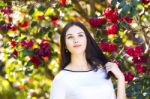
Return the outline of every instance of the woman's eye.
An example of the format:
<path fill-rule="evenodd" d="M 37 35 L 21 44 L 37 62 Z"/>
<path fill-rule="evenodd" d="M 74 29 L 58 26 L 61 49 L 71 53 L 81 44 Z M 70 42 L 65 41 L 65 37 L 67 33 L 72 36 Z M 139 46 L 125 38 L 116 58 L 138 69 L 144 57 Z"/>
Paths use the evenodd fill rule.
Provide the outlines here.
<path fill-rule="evenodd" d="M 68 39 L 73 38 L 72 36 L 69 36 Z"/>
<path fill-rule="evenodd" d="M 83 35 L 78 35 L 81 37 L 83 37 Z"/>

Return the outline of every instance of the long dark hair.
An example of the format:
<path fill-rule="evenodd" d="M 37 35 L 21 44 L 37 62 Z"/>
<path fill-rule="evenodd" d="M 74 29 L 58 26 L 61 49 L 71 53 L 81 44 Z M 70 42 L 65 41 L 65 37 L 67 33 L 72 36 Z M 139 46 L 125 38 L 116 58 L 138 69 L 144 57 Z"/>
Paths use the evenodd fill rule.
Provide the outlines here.
<path fill-rule="evenodd" d="M 87 40 L 87 45 L 85 51 L 86 55 L 86 59 L 89 64 L 91 65 L 92 69 L 95 69 L 97 71 L 99 65 L 103 66 L 109 61 L 107 57 L 103 54 L 102 50 L 101 50 L 96 42 L 91 35 L 87 29 L 82 23 L 78 22 L 69 22 L 63 29 L 61 34 L 60 43 L 60 69 L 63 69 L 70 63 L 71 59 L 71 53 L 68 51 L 67 53 L 66 48 L 66 43 L 65 38 L 67 30 L 71 27 L 75 25 L 76 26 L 80 27 L 85 33 Z"/>

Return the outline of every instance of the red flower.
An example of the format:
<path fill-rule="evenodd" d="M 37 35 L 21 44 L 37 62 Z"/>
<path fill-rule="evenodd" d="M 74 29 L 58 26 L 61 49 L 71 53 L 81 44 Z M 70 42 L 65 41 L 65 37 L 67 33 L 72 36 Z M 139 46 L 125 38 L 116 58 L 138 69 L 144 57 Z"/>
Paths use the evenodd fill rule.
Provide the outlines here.
<path fill-rule="evenodd" d="M 145 56 L 134 56 L 132 60 L 134 63 L 143 63 L 147 62 L 147 57 Z"/>
<path fill-rule="evenodd" d="M 109 52 L 113 52 L 117 49 L 117 45 L 107 42 L 101 42 L 99 45 L 100 48 L 104 51 Z"/>
<path fill-rule="evenodd" d="M 46 49 L 38 48 L 34 50 L 35 54 L 40 56 L 41 57 L 50 57 L 51 53 L 50 49 Z"/>
<path fill-rule="evenodd" d="M 116 23 L 118 19 L 118 15 L 117 11 L 113 10 L 115 9 L 110 8 L 106 8 L 102 13 L 103 15 L 107 17 L 109 22 Z"/>
<path fill-rule="evenodd" d="M 109 44 L 108 47 L 108 52 L 113 52 L 117 49 L 117 45 L 113 44 Z"/>
<path fill-rule="evenodd" d="M 125 47 L 125 51 L 128 55 L 133 56 L 134 56 L 134 49 L 131 47 L 127 47 L 126 49 Z"/>
<path fill-rule="evenodd" d="M 17 29 L 17 27 L 16 26 L 12 26 L 11 29 L 12 31 L 16 31 Z"/>
<path fill-rule="evenodd" d="M 58 17 L 56 16 L 52 16 L 54 15 L 50 16 L 51 20 L 51 22 L 50 23 L 54 25 L 57 25 L 58 23 Z"/>
<path fill-rule="evenodd" d="M 10 44 L 11 47 L 15 47 L 17 44 L 18 43 L 14 40 L 13 39 L 10 43 Z"/>
<path fill-rule="evenodd" d="M 134 47 L 129 47 L 125 48 L 125 52 L 129 55 L 132 56 L 139 56 L 143 51 L 143 50 L 142 46 L 138 46 Z"/>
<path fill-rule="evenodd" d="M 121 20 L 128 23 L 132 23 L 132 20 L 134 19 L 127 17 L 129 16 L 123 16 L 122 15 Z"/>
<path fill-rule="evenodd" d="M 118 29 L 118 25 L 117 24 L 113 24 L 113 25 L 107 27 L 105 31 L 107 34 L 117 34 Z"/>
<path fill-rule="evenodd" d="M 125 79 L 125 81 L 132 81 L 134 77 L 134 75 L 130 72 L 126 72 L 124 73 Z"/>
<path fill-rule="evenodd" d="M 5 24 L 1 26 L 0 25 L 0 29 L 6 31 L 4 30 L 8 30 L 11 29 L 12 25 L 11 23 L 7 23 L 9 24 Z"/>
<path fill-rule="evenodd" d="M 15 48 L 12 54 L 16 57 L 18 56 L 18 52 Z"/>
<path fill-rule="evenodd" d="M 145 67 L 143 65 L 139 64 L 138 63 L 135 67 L 138 73 L 143 73 L 145 69 Z"/>
<path fill-rule="evenodd" d="M 30 56 L 30 60 L 35 66 L 39 66 L 41 63 L 40 58 L 36 56 Z"/>
<path fill-rule="evenodd" d="M 41 57 L 50 57 L 51 54 L 49 42 L 46 40 L 44 40 L 39 44 L 40 48 L 36 48 L 34 52 Z"/>
<path fill-rule="evenodd" d="M 60 4 L 62 5 L 66 5 L 67 0 L 59 0 Z"/>
<path fill-rule="evenodd" d="M 9 14 L 13 13 L 13 9 L 12 11 L 11 6 L 5 6 L 7 7 L 3 7 L 1 11 L 2 12 L 5 14 L 9 15 Z"/>
<path fill-rule="evenodd" d="M 89 22 L 89 24 L 93 27 L 99 27 L 104 23 L 106 22 L 106 18 L 104 17 L 100 17 L 102 18 L 90 18 L 88 22 Z"/>
<path fill-rule="evenodd" d="M 48 40 L 42 40 L 42 42 L 38 45 L 42 48 L 45 49 L 50 48 L 50 44 L 49 44 Z"/>
<path fill-rule="evenodd" d="M 28 21 L 23 21 L 25 22 L 20 23 L 22 22 L 19 22 L 19 26 L 21 27 L 25 27 L 23 28 L 28 27 L 29 23 Z"/>
<path fill-rule="evenodd" d="M 31 40 L 27 42 L 27 47 L 29 48 L 33 47 L 33 41 Z"/>
<path fill-rule="evenodd" d="M 102 13 L 103 15 L 107 17 L 111 16 L 111 14 L 115 11 L 111 8 L 106 8 Z"/>
<path fill-rule="evenodd" d="M 115 10 L 108 18 L 108 21 L 113 23 L 117 23 L 118 18 L 118 14 Z"/>
<path fill-rule="evenodd" d="M 36 18 L 40 19 L 38 20 L 45 19 L 44 15 L 40 15 Z"/>
<path fill-rule="evenodd" d="M 32 48 L 33 46 L 33 41 L 32 40 L 28 41 L 22 40 L 21 43 L 21 45 L 28 48 Z"/>
<path fill-rule="evenodd" d="M 140 0 L 143 2 L 141 3 L 148 4 L 150 1 L 150 0 Z"/>
<path fill-rule="evenodd" d="M 136 46 L 134 49 L 135 51 L 135 55 L 140 55 L 143 51 L 143 47 L 139 45 L 140 46 Z"/>

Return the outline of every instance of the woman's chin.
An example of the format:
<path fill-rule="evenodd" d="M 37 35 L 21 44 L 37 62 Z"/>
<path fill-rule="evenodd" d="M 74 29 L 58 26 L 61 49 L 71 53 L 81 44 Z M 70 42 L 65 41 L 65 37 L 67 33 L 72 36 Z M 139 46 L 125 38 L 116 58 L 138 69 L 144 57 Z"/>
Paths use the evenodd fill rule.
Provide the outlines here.
<path fill-rule="evenodd" d="M 77 50 L 71 53 L 74 55 L 82 55 L 84 52 L 85 51 Z"/>

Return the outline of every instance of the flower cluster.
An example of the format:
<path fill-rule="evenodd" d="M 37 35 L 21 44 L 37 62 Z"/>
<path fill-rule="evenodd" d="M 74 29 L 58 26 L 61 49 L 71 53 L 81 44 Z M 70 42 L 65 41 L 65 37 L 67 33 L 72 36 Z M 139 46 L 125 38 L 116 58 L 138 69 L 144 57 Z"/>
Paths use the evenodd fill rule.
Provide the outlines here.
<path fill-rule="evenodd" d="M 131 18 L 127 16 L 119 16 L 118 12 L 114 9 L 110 8 L 106 8 L 102 13 L 103 16 L 98 18 L 94 17 L 89 19 L 89 21 L 88 21 L 91 26 L 92 27 L 97 28 L 101 26 L 106 23 L 110 24 L 108 25 L 107 26 L 105 30 L 105 33 L 108 34 L 117 34 L 119 28 L 118 27 L 118 21 L 122 21 L 128 23 L 132 23 L 132 18 Z"/>
<path fill-rule="evenodd" d="M 147 60 L 148 60 L 146 56 L 143 55 L 143 51 L 144 51 L 143 47 L 139 45 L 140 46 L 131 47 L 127 47 L 125 48 L 125 52 L 130 56 L 132 57 L 132 61 L 134 62 L 136 71 L 139 73 L 144 73 L 145 71 L 145 66 L 141 64 L 147 62 Z M 127 79 L 129 82 L 131 79 L 130 80 Z"/>
<path fill-rule="evenodd" d="M 103 51 L 108 52 L 112 52 L 116 51 L 117 47 L 117 45 L 109 42 L 101 42 L 99 45 L 99 46 Z"/>
<path fill-rule="evenodd" d="M 47 40 L 43 40 L 39 45 L 39 48 L 35 48 L 34 51 L 35 55 L 34 56 L 30 56 L 30 60 L 33 64 L 34 62 L 34 64 L 37 68 L 41 63 L 41 59 L 44 59 L 45 62 L 45 59 L 50 57 L 51 54 L 49 42 Z"/>

